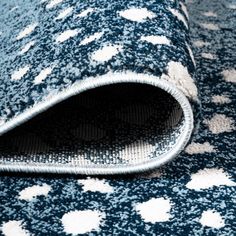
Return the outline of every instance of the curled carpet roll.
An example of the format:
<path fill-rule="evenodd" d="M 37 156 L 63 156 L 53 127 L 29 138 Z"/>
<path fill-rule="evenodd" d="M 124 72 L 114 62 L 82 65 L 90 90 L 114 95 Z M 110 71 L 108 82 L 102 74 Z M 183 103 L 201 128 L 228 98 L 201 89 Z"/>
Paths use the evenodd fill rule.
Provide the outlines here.
<path fill-rule="evenodd" d="M 190 45 L 189 35 L 188 14 L 183 1 L 129 0 L 92 0 L 88 1 L 76 0 L 27 1 L 23 0 L 17 1 L 18 8 L 12 12 L 5 9 L 11 9 L 14 2 L 2 0 L 0 10 L 1 49 L 0 66 L 1 79 L 0 90 L 0 170 L 12 171 L 47 172 L 93 174 L 112 174 L 142 171 L 160 166 L 177 156 L 185 147 L 198 123 L 200 113 L 198 93 L 194 76 L 195 64 Z"/>

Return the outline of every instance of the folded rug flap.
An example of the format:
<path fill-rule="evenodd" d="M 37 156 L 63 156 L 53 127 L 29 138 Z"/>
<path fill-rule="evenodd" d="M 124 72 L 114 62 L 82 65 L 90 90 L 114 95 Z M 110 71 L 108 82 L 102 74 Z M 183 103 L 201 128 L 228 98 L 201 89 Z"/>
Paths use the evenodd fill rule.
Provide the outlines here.
<path fill-rule="evenodd" d="M 198 106 L 197 89 L 193 78 L 194 68 L 194 61 L 189 44 L 187 12 L 183 2 L 173 1 L 108 1 L 103 0 L 83 1 L 17 1 L 17 7 L 5 0 L 0 4 L 1 18 L 0 25 L 2 42 L 1 46 L 0 71 L 2 80 L 0 98 L 0 133 L 4 134 L 0 140 L 0 168 L 4 170 L 67 172 L 98 174 L 132 172 L 156 167 L 175 157 L 184 147 L 191 136 L 194 121 L 193 116 L 197 117 L 195 110 Z M 34 118 L 39 113 L 43 113 Z"/>

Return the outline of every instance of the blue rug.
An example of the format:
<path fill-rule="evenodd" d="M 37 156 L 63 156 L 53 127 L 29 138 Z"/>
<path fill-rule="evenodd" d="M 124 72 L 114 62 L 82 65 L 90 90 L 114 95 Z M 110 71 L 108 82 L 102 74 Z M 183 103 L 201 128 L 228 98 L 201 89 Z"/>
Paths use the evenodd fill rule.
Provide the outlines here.
<path fill-rule="evenodd" d="M 109 1 L 104 0 L 78 1 L 72 0 L 58 1 L 54 0 L 40 2 L 36 0 L 11 2 L 4 0 L 1 5 L 2 53 L 0 64 L 2 80 L 0 99 L 0 170 L 34 172 L 92 174 L 117 174 L 143 171 L 160 166 L 176 157 L 184 148 L 192 135 L 193 131 L 197 132 L 200 113 L 200 104 L 195 73 L 195 63 L 192 53 L 189 32 L 188 15 L 184 1 L 150 1 L 135 0 Z"/>
<path fill-rule="evenodd" d="M 202 116 L 200 126 L 197 132 L 193 135 L 192 140 L 178 158 L 158 169 L 148 172 L 132 175 L 88 177 L 82 176 L 45 174 L 1 173 L 0 182 L 0 220 L 1 234 L 6 236 L 15 235 L 146 235 L 220 235 L 232 236 L 236 234 L 236 208 L 235 204 L 236 194 L 235 130 L 236 126 L 235 96 L 236 70 L 235 66 L 236 34 L 236 4 L 232 1 L 224 1 L 208 0 L 204 1 L 190 0 L 188 4 L 193 52 L 196 62 L 196 77 L 202 105 Z"/>

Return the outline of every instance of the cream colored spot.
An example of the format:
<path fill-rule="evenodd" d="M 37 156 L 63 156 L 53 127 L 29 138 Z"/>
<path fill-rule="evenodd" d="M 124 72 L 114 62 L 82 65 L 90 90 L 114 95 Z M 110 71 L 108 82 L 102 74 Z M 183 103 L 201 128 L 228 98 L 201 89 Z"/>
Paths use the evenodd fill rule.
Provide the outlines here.
<path fill-rule="evenodd" d="M 211 11 L 206 11 L 208 12 L 203 12 L 202 15 L 209 17 L 217 17 L 217 14 Z"/>
<path fill-rule="evenodd" d="M 16 71 L 14 72 L 13 73 L 11 77 L 12 80 L 19 80 L 29 71 L 30 67 L 28 64 L 27 66 L 20 68 Z"/>
<path fill-rule="evenodd" d="M 178 11 L 174 9 L 168 9 L 173 15 L 177 17 L 178 20 L 183 22 L 186 27 L 187 28 L 188 28 L 188 24 L 186 20 L 182 14 Z"/>
<path fill-rule="evenodd" d="M 61 3 L 61 2 L 65 0 L 51 0 L 49 4 L 46 5 L 46 8 L 49 9 L 50 9 Z"/>
<path fill-rule="evenodd" d="M 88 15 L 88 14 L 93 12 L 96 10 L 92 8 L 89 8 L 85 10 L 78 14 L 77 13 L 77 17 L 84 17 Z"/>
<path fill-rule="evenodd" d="M 221 214 L 214 210 L 208 210 L 203 212 L 199 221 L 203 226 L 207 226 L 213 228 L 219 229 L 225 226 L 224 220 L 222 219 Z"/>
<path fill-rule="evenodd" d="M 71 211 L 63 215 L 62 219 L 61 219 L 64 229 L 64 231 L 68 234 L 76 235 L 81 234 L 89 233 L 94 230 L 98 231 L 101 224 L 102 219 L 105 217 L 105 214 L 98 211 L 86 210 L 82 210 L 84 211 Z"/>
<path fill-rule="evenodd" d="M 215 95 L 213 96 L 212 97 L 212 101 L 216 104 L 221 104 L 230 103 L 231 101 L 229 97 L 225 95 Z"/>
<path fill-rule="evenodd" d="M 201 57 L 205 58 L 206 59 L 210 59 L 211 60 L 216 59 L 216 55 L 211 53 L 201 53 Z"/>
<path fill-rule="evenodd" d="M 25 45 L 21 50 L 19 53 L 21 55 L 25 53 L 33 46 L 34 46 L 35 42 L 36 41 L 31 41 Z"/>
<path fill-rule="evenodd" d="M 91 57 L 93 61 L 94 60 L 100 62 L 104 62 L 110 60 L 112 57 L 116 55 L 122 50 L 122 46 L 118 45 L 108 45 L 94 52 Z"/>
<path fill-rule="evenodd" d="M 34 24 L 28 25 L 24 30 L 20 32 L 16 38 L 16 40 L 19 40 L 27 36 L 33 32 L 37 26 L 38 24 L 36 23 Z"/>
<path fill-rule="evenodd" d="M 98 32 L 96 33 L 95 33 L 92 35 L 86 38 L 80 42 L 80 45 L 85 45 L 95 40 L 97 40 L 103 36 L 103 32 Z"/>
<path fill-rule="evenodd" d="M 11 220 L 13 221 L 9 221 L 5 223 L 4 222 L 1 228 L 2 232 L 4 236 L 28 236 L 30 235 L 28 231 L 24 229 L 23 230 L 22 221 L 21 221 Z"/>
<path fill-rule="evenodd" d="M 219 30 L 220 29 L 218 25 L 210 23 L 202 23 L 201 26 L 206 29 L 211 30 Z"/>
<path fill-rule="evenodd" d="M 217 187 L 222 185 L 229 186 L 236 186 L 236 182 L 235 184 L 231 179 L 230 181 L 230 176 L 226 173 L 225 173 L 223 169 L 211 168 L 206 168 L 202 170 L 199 170 L 198 172 L 191 175 L 191 179 L 186 185 L 187 188 L 192 189 L 198 191 L 200 191 L 204 189 L 210 188 L 214 186 L 218 186 Z"/>
<path fill-rule="evenodd" d="M 45 184 L 41 185 L 43 186 L 37 185 L 35 185 L 31 187 L 28 187 L 24 189 L 21 191 L 20 191 L 19 195 L 19 199 L 24 200 L 30 201 L 31 200 L 38 196 L 42 196 L 40 195 L 47 196 L 48 194 L 50 190 L 51 192 L 51 187 L 49 185 Z"/>
<path fill-rule="evenodd" d="M 160 198 L 153 198 L 146 202 L 140 203 L 137 204 L 135 208 L 136 211 L 141 215 L 142 219 L 146 222 L 154 223 L 159 222 L 165 222 L 170 220 L 171 216 L 170 214 L 171 206 L 172 205 L 169 199 L 166 199 L 162 197 Z"/>
<path fill-rule="evenodd" d="M 148 19 L 151 19 L 157 16 L 152 12 L 150 11 L 146 8 L 131 8 L 129 9 L 118 12 L 120 13 L 118 14 L 122 17 L 131 21 L 140 22 L 142 22 Z"/>
<path fill-rule="evenodd" d="M 203 144 L 199 143 L 194 143 L 194 142 L 187 146 L 187 148 L 185 150 L 187 153 L 191 155 L 196 154 L 202 154 L 208 152 L 206 153 L 210 153 L 215 152 L 214 146 L 210 145 L 211 144 L 207 142 L 201 143 Z"/>
<path fill-rule="evenodd" d="M 166 38 L 168 37 L 162 36 L 150 35 L 152 36 L 142 36 L 140 39 L 140 40 L 149 42 L 155 45 L 157 44 L 164 45 L 170 45 L 171 43 L 169 39 Z"/>
<path fill-rule="evenodd" d="M 55 19 L 58 20 L 62 19 L 66 17 L 73 11 L 73 7 L 68 7 L 70 8 L 67 8 L 61 12 L 60 13 Z"/>
<path fill-rule="evenodd" d="M 57 43 L 61 43 L 69 39 L 70 38 L 74 37 L 78 34 L 78 30 L 76 29 L 72 30 L 67 30 L 63 32 L 56 37 L 56 41 Z"/>
<path fill-rule="evenodd" d="M 196 41 L 195 42 L 194 40 L 193 45 L 199 48 L 206 46 L 209 46 L 211 44 L 208 42 L 206 42 L 199 40 Z"/>
<path fill-rule="evenodd" d="M 187 68 L 183 66 L 180 62 L 178 62 L 170 61 L 167 66 L 168 68 L 168 75 L 163 74 L 161 77 L 161 78 L 166 80 L 177 86 L 185 95 L 194 99 L 197 99 L 197 88 L 194 82 L 194 81 L 188 72 Z"/>
<path fill-rule="evenodd" d="M 35 77 L 34 82 L 34 84 L 39 84 L 44 80 L 45 80 L 48 75 L 50 75 L 53 69 L 52 67 L 49 67 L 44 69 Z"/>
<path fill-rule="evenodd" d="M 209 129 L 213 134 L 217 134 L 225 132 L 233 132 L 231 131 L 235 130 L 234 121 L 232 118 L 228 117 L 227 117 L 223 114 L 216 114 L 209 120 L 205 120 L 204 123 L 208 125 Z"/>
<path fill-rule="evenodd" d="M 129 163 L 138 163 L 149 160 L 150 158 L 149 159 L 150 154 L 154 152 L 156 147 L 142 140 L 140 140 L 125 146 L 125 147 L 126 148 L 121 151 L 119 156 L 124 160 L 125 160 Z"/>
<path fill-rule="evenodd" d="M 223 78 L 224 76 L 225 81 L 230 82 L 236 83 L 236 69 L 229 69 L 227 70 L 223 70 L 222 72 Z"/>
<path fill-rule="evenodd" d="M 84 191 L 98 192 L 105 193 L 110 193 L 114 192 L 114 191 L 113 187 L 108 184 L 103 178 L 102 180 L 95 178 L 86 178 L 88 179 L 84 179 L 78 180 L 78 183 L 82 185 L 83 192 Z"/>

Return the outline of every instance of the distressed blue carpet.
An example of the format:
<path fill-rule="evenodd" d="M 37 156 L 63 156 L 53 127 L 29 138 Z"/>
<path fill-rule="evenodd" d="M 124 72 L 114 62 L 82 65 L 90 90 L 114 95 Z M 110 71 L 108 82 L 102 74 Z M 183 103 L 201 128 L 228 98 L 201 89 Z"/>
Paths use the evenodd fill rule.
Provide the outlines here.
<path fill-rule="evenodd" d="M 92 174 L 117 174 L 143 171 L 160 166 L 171 160 L 181 152 L 192 136 L 193 131 L 197 132 L 200 114 L 200 99 L 198 95 L 197 80 L 195 73 L 195 63 L 192 52 L 189 33 L 188 15 L 185 4 L 181 1 L 144 1 L 140 0 L 110 1 L 103 0 L 79 1 L 70 0 L 62 1 L 22 1 L 10 2 L 5 0 L 1 3 L 2 55 L 0 63 L 2 81 L 0 99 L 0 170 L 34 172 Z"/>
<path fill-rule="evenodd" d="M 165 154 L 174 147 L 177 134 L 185 127 L 189 116 L 185 116 L 184 109 L 178 106 L 190 103 L 195 122 L 200 119 L 200 125 L 194 124 L 196 129 L 189 143 L 177 158 L 161 167 L 148 172 L 111 176 L 98 176 L 88 177 L 80 175 L 71 175 L 1 172 L 0 183 L 0 234 L 5 236 L 18 235 L 179 235 L 236 235 L 236 164 L 235 160 L 236 142 L 235 134 L 236 102 L 235 96 L 236 70 L 236 5 L 235 1 L 210 1 L 188 0 L 188 15 L 183 4 L 181 8 L 182 23 L 176 26 L 180 41 L 188 42 L 188 37 L 185 29 L 188 16 L 190 23 L 190 35 L 196 66 L 194 78 L 197 82 L 199 95 L 201 102 L 201 118 L 198 114 L 199 108 L 195 92 L 189 94 L 185 86 L 179 87 L 186 100 L 177 100 L 176 106 L 167 107 L 175 102 L 172 97 L 162 91 L 155 93 L 152 87 L 146 86 L 129 89 L 129 97 L 123 92 L 122 100 L 117 101 L 112 89 L 110 106 L 107 106 L 106 87 L 86 97 L 86 92 L 80 100 L 82 114 L 87 114 L 83 121 L 87 119 L 89 124 L 101 122 L 105 126 L 108 116 L 99 114 L 113 114 L 113 108 L 121 103 L 129 105 L 130 95 L 132 104 L 136 104 L 131 110 L 141 109 L 159 127 L 168 127 L 161 132 L 168 142 L 161 142 L 160 154 L 153 151 L 153 156 Z M 32 171 L 40 168 L 40 163 L 50 169 L 49 161 L 41 153 L 59 150 L 65 156 L 71 156 L 69 161 L 63 157 L 59 160 L 57 155 L 50 156 L 51 165 L 60 172 L 69 172 L 55 166 L 57 162 L 75 172 L 71 167 L 82 163 L 76 163 L 78 155 L 86 166 L 92 163 L 104 165 L 103 159 L 90 158 L 104 152 L 108 160 L 107 165 L 111 169 L 113 163 L 128 164 L 119 155 L 104 147 L 120 144 L 124 146 L 135 142 L 134 137 L 138 136 L 140 141 L 134 146 L 137 150 L 142 147 L 137 153 L 130 152 L 129 148 L 115 151 L 131 155 L 136 163 L 138 154 L 146 147 L 150 152 L 150 146 L 156 148 L 163 136 L 155 137 L 153 127 L 136 128 L 147 120 L 146 116 L 142 117 L 125 116 L 127 111 L 117 113 L 109 122 L 108 133 L 117 139 L 107 141 L 106 145 L 101 147 L 97 141 L 83 143 L 81 153 L 73 154 L 78 150 L 77 143 L 67 137 L 80 137 L 82 128 L 72 133 L 59 128 L 68 126 L 68 130 L 73 130 L 69 121 L 77 121 L 76 128 L 80 123 L 79 116 L 71 112 L 70 106 L 80 103 L 75 99 L 62 107 L 58 106 L 46 113 L 53 118 L 53 112 L 64 111 L 68 116 L 63 119 L 57 117 L 48 123 L 40 115 L 8 132 L 15 124 L 4 126 L 28 105 L 37 103 L 40 95 L 47 95 L 48 87 L 43 85 L 46 79 L 52 82 L 50 89 L 56 89 L 57 79 L 53 73 L 59 73 L 57 66 L 60 62 L 60 58 L 55 58 L 62 53 L 71 60 L 69 51 L 62 52 L 47 47 L 47 36 L 41 46 L 42 52 L 55 50 L 54 59 L 58 62 L 49 67 L 40 61 L 40 50 L 31 53 L 37 43 L 37 25 L 31 24 L 33 19 L 39 17 L 33 14 L 24 31 L 19 32 L 19 24 L 15 23 L 16 35 L 8 31 L 19 45 L 10 46 L 6 51 L 3 28 L 7 31 L 7 26 L 12 24 L 11 20 L 1 18 L 0 39 L 1 67 L 1 78 L 6 79 L 6 75 L 10 74 L 9 83 L 1 83 L 0 95 L 10 94 L 10 89 L 17 89 L 18 93 L 1 103 L 1 124 L 6 133 L 0 143 L 2 170 L 22 170 L 21 163 L 29 162 Z M 163 55 L 163 64 L 158 66 L 158 72 L 152 59 L 142 46 L 139 54 L 142 59 L 147 56 L 146 65 L 141 66 L 137 55 L 125 50 L 125 58 L 131 57 L 133 64 L 128 67 L 132 72 L 133 65 L 138 65 L 144 69 L 138 72 L 160 76 L 166 70 L 170 55 L 175 56 L 169 51 Z M 101 74 L 105 73 L 104 68 L 115 68 L 124 56 L 119 46 L 105 48 L 110 56 L 117 55 L 111 61 L 99 54 L 100 44 L 95 44 L 90 48 L 95 62 L 91 66 L 101 70 Z M 63 5 L 63 1 L 37 1 L 52 12 L 55 7 L 59 7 L 54 14 L 55 22 L 69 18 L 74 10 L 73 6 Z M 195 71 L 189 48 L 180 43 L 181 54 L 176 54 L 181 64 L 188 68 L 190 75 Z M 153 18 L 152 13 L 144 11 L 139 14 L 123 11 L 121 17 L 143 22 L 143 18 Z M 83 140 L 91 141 L 91 137 L 86 137 L 87 132 L 98 139 L 103 137 L 104 127 L 93 129 L 89 126 L 83 134 Z M 0 12 L 10 11 L 17 16 L 23 9 L 17 9 L 17 1 L 12 1 L 12 5 L 7 0 Z M 169 127 L 164 123 L 158 123 L 157 116 L 151 114 L 160 113 L 166 105 L 169 113 L 161 113 L 164 122 L 168 114 L 174 114 Z M 78 31 L 70 31 L 61 36 L 55 28 L 56 41 L 60 44 L 76 35 Z M 155 53 L 155 37 L 142 40 L 151 44 L 146 44 L 149 52 Z M 101 33 L 94 35 L 97 31 L 93 27 L 92 38 L 88 38 L 82 43 L 86 44 L 95 39 L 103 40 Z M 117 122 L 116 117 L 125 122 L 121 123 L 122 131 L 116 135 L 112 131 Z M 85 17 L 93 12 L 92 6 L 85 13 L 77 8 L 77 17 Z M 48 134 L 46 142 L 43 135 L 53 123 L 59 129 Z M 64 69 L 65 77 L 64 85 L 70 85 L 72 76 Z M 159 106 L 157 111 L 145 104 L 147 94 L 153 94 L 147 103 Z M 27 53 L 36 56 L 23 67 Z M 33 90 L 28 78 L 34 77 L 34 85 L 39 85 L 38 90 Z M 98 66 L 95 61 L 108 61 L 106 67 Z M 32 96 L 30 102 L 24 94 L 25 88 Z M 168 44 L 169 35 L 161 39 L 162 44 Z M 35 38 L 20 44 L 30 34 Z M 40 65 L 37 72 L 28 65 Z M 86 110 L 83 105 L 92 106 L 97 109 Z M 70 68 L 71 73 L 80 74 L 78 70 Z M 122 91 L 128 88 L 120 86 L 117 90 Z M 144 100 L 138 100 L 140 93 L 144 96 Z M 20 55 L 16 57 L 10 55 L 14 52 Z M 114 23 L 113 30 L 120 30 Z M 174 0 L 162 4 L 174 4 Z M 175 19 L 167 13 L 167 19 Z M 91 114 L 97 115 L 95 120 L 91 118 Z M 189 137 L 185 136 L 183 147 Z M 93 150 L 87 159 L 88 150 Z M 137 1 L 136 8 L 143 1 Z M 15 69 L 15 63 L 22 66 Z M 141 164 L 145 160 L 141 154 Z M 136 125 L 126 127 L 127 123 Z M 102 1 L 107 10 L 106 1 Z M 18 104 L 14 108 L 9 104 Z M 126 137 L 122 141 L 117 137 Z M 50 55 L 45 55 L 45 58 L 50 59 Z M 164 28 L 169 26 L 160 23 Z M 45 30 L 45 35 L 51 34 Z M 158 99 L 158 104 L 152 103 Z M 27 133 L 27 137 L 20 136 Z M 129 168 L 135 163 L 131 162 Z M 109 161 L 110 156 L 114 157 Z"/>

